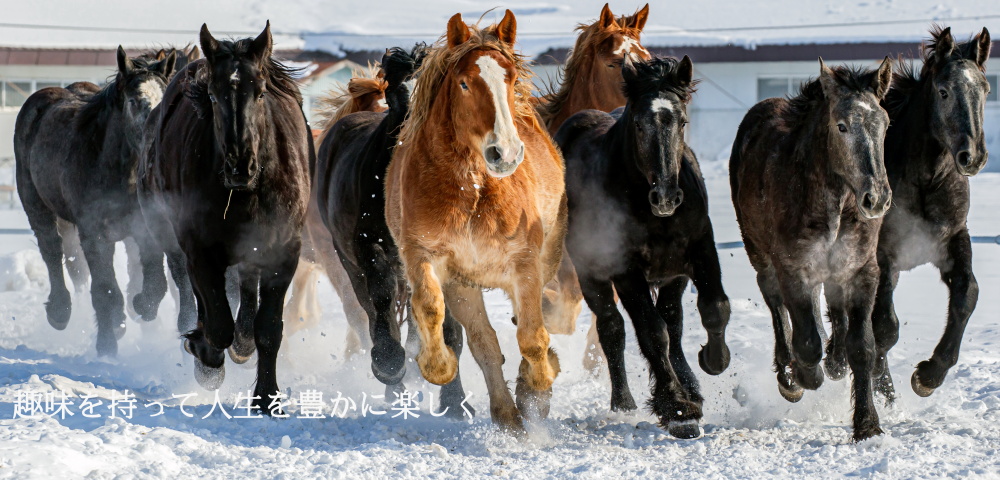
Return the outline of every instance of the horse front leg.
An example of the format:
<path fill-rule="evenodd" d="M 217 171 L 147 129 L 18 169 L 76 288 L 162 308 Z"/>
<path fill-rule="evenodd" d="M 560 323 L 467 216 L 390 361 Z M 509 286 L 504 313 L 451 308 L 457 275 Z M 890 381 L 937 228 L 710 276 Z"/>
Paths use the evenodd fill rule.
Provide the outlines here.
<path fill-rule="evenodd" d="M 690 255 L 692 267 L 690 276 L 698 290 L 697 302 L 702 324 L 707 334 L 707 342 L 698 353 L 699 364 L 703 371 L 711 375 L 718 375 L 727 369 L 730 362 L 730 351 L 724 339 L 731 313 L 730 302 L 722 286 L 720 265 L 713 235 L 707 234 L 694 245 Z M 677 297 L 677 309 L 680 316 L 680 297 Z"/>
<path fill-rule="evenodd" d="M 90 268 L 92 277 L 91 290 L 92 301 L 96 314 L 98 331 L 97 336 L 97 349 L 99 355 L 113 356 L 117 355 L 117 340 L 124 336 L 125 326 L 124 299 L 116 279 L 113 262 L 115 243 L 107 240 L 106 236 L 80 228 L 81 245 Z"/>
<path fill-rule="evenodd" d="M 400 384 L 406 372 L 406 352 L 400 342 L 399 324 L 396 320 L 398 285 L 398 270 L 392 254 L 379 244 L 366 243 L 359 246 L 365 268 L 364 279 L 375 313 L 374 321 L 370 322 L 369 329 L 373 344 L 371 352 L 373 373 L 379 381 L 388 386 Z"/>
<path fill-rule="evenodd" d="M 177 307 L 178 311 L 177 326 L 178 332 L 185 334 L 195 329 L 198 321 L 198 310 L 184 254 L 179 251 L 167 251 L 167 265 L 177 289 Z"/>
<path fill-rule="evenodd" d="M 669 360 L 669 337 L 665 323 L 658 313 L 652 300 L 650 287 L 641 268 L 632 264 L 625 273 L 614 278 L 614 286 L 634 325 L 642 354 L 648 363 L 653 381 L 652 398 L 648 401 L 652 411 L 659 419 L 659 424 L 677 438 L 696 438 L 701 432 L 698 423 L 702 417 L 701 405 L 690 400 Z"/>
<path fill-rule="evenodd" d="M 517 340 L 522 359 L 519 368 L 516 391 L 516 403 L 523 413 L 530 410 L 542 419 L 548 414 L 552 384 L 560 370 L 558 356 L 549 346 L 549 334 L 545 327 L 542 311 L 542 295 L 541 270 L 538 266 L 538 259 L 529 257 L 515 261 L 515 275 L 513 289 L 507 293 L 513 301 L 517 325 Z"/>
<path fill-rule="evenodd" d="M 978 301 L 979 287 L 972 270 L 972 254 L 971 241 L 966 229 L 949 240 L 946 257 L 939 265 L 942 279 L 949 289 L 949 304 L 947 321 L 944 332 L 930 359 L 919 363 L 911 378 L 911 386 L 915 393 L 923 397 L 931 395 L 943 382 L 949 369 L 957 363 L 963 335 L 969 319 Z"/>
<path fill-rule="evenodd" d="M 255 343 L 255 328 L 256 318 L 259 310 L 261 273 L 258 267 L 244 263 L 238 266 L 239 289 L 240 297 L 238 311 L 235 326 L 233 343 L 228 350 L 230 358 L 237 364 L 242 364 L 249 360 L 256 348 Z"/>
<path fill-rule="evenodd" d="M 603 348 L 603 352 L 606 359 L 611 381 L 611 411 L 631 411 L 637 408 L 628 384 L 624 358 L 625 338 L 624 320 L 617 307 L 613 285 L 610 280 L 598 280 L 586 274 L 581 274 L 579 279 L 583 296 L 594 315 L 593 324 L 598 336 L 598 348 Z"/>
<path fill-rule="evenodd" d="M 773 369 L 776 373 L 779 391 L 782 397 L 793 403 L 801 400 L 803 393 L 802 387 L 796 384 L 791 374 L 791 327 L 788 312 L 784 305 L 784 301 L 781 295 L 780 286 L 771 267 L 758 273 L 757 282 L 772 317 L 772 324 L 775 340 Z"/>
<path fill-rule="evenodd" d="M 480 289 L 449 284 L 444 294 L 448 310 L 465 329 L 468 339 L 470 351 L 484 375 L 489 397 L 491 420 L 502 429 L 520 435 L 525 432 L 521 413 L 515 403 L 504 377 L 502 367 L 505 362 L 496 333 L 488 318 Z"/>
<path fill-rule="evenodd" d="M 853 437 L 856 442 L 882 433 L 873 400 L 872 375 L 875 364 L 877 352 L 871 319 L 875 295 L 879 280 L 878 266 L 873 262 L 869 262 L 859 272 L 855 279 L 846 288 L 849 295 L 847 309 L 848 313 L 847 354 L 853 377 L 853 386 L 852 391 L 854 408 L 853 429 Z"/>
<path fill-rule="evenodd" d="M 659 289 L 656 301 L 656 310 L 665 322 L 668 335 L 670 363 L 689 397 L 692 401 L 701 405 L 703 401 L 698 382 L 684 354 L 682 346 L 683 326 L 683 318 L 682 297 L 688 283 L 688 279 L 682 276 L 671 281 Z M 728 347 L 726 353 L 726 363 L 728 363 Z M 699 295 L 704 294 L 699 288 Z M 701 351 L 705 351 L 706 346 Z"/>
<path fill-rule="evenodd" d="M 795 383 L 805 389 L 816 390 L 823 384 L 824 375 L 820 364 L 823 354 L 823 340 L 819 331 L 820 327 L 816 286 L 807 284 L 792 275 L 780 280 L 782 298 L 788 311 L 792 326 L 791 343 L 792 348 L 791 371 Z"/>
<path fill-rule="evenodd" d="M 221 248 L 190 247 L 185 249 L 187 268 L 194 293 L 197 300 L 198 320 L 196 328 L 185 334 L 185 349 L 196 358 L 195 369 L 196 381 L 206 389 L 213 390 L 221 386 L 225 373 L 223 368 L 225 359 L 225 350 L 232 344 L 234 336 L 234 323 L 226 292 L 227 255 Z"/>
<path fill-rule="evenodd" d="M 280 413 L 280 409 L 272 410 L 266 407 L 271 403 L 269 396 L 275 396 L 279 391 L 276 376 L 276 365 L 283 332 L 282 316 L 285 296 L 293 278 L 299 257 L 301 245 L 299 241 L 293 241 L 281 248 L 274 250 L 266 257 L 270 262 L 259 269 L 248 269 L 241 265 L 241 295 L 245 293 L 244 287 L 254 278 L 253 271 L 258 271 L 260 303 L 253 321 L 253 330 L 254 342 L 258 353 L 257 374 L 254 392 L 254 404 L 263 414 Z M 243 314 L 242 304 L 239 313 Z M 244 277 L 244 272 L 251 273 Z M 247 289 L 246 294 L 252 293 Z"/>
<path fill-rule="evenodd" d="M 443 341 L 443 325 L 445 313 L 445 305 L 443 291 L 437 275 L 427 256 L 421 254 L 410 257 L 405 260 L 407 278 L 412 291 L 411 300 L 416 326 L 421 342 L 421 348 L 417 358 L 417 362 L 425 379 L 434 384 L 443 385 L 452 381 L 457 373 L 458 364 L 456 355 Z M 379 338 L 375 336 L 373 327 L 373 338 L 378 349 Z M 400 356 L 405 358 L 405 352 L 400 345 Z"/>

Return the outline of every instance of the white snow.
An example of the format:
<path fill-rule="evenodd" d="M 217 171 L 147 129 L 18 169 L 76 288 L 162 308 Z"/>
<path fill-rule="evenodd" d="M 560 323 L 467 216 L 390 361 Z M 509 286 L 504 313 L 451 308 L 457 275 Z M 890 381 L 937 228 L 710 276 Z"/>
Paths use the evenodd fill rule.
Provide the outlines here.
<path fill-rule="evenodd" d="M 195 384 L 190 357 L 182 352 L 174 325 L 174 306 L 168 296 L 155 322 L 141 325 L 130 320 L 116 360 L 95 357 L 93 313 L 88 294 L 74 294 L 74 311 L 67 331 L 54 331 L 46 322 L 43 306 L 48 288 L 31 236 L 0 235 L 0 276 L 18 286 L 0 292 L 0 478 L 246 478 L 631 478 L 635 477 L 754 478 L 996 478 L 1000 469 L 1000 302 L 1000 245 L 974 244 L 975 268 L 982 294 L 966 333 L 961 356 L 942 387 L 929 398 L 918 398 L 907 386 L 914 364 L 929 356 L 942 331 L 948 296 L 934 269 L 926 266 L 902 275 L 895 303 L 902 325 L 900 341 L 889 356 L 900 397 L 894 408 L 878 407 L 887 434 L 858 444 L 850 443 L 849 382 L 828 382 L 793 405 L 780 398 L 771 368 L 771 324 L 743 249 L 720 251 L 725 286 L 734 307 L 728 335 L 733 357 L 729 370 L 714 378 L 699 371 L 695 354 L 704 340 L 692 293 L 685 294 L 685 348 L 705 395 L 704 437 L 691 441 L 673 440 L 646 412 L 609 413 L 610 388 L 605 371 L 595 377 L 581 368 L 585 333 L 590 321 L 586 308 L 573 336 L 552 336 L 564 370 L 556 381 L 550 418 L 529 423 L 530 439 L 523 443 L 497 431 L 489 420 L 485 382 L 467 349 L 461 358 L 461 372 L 477 417 L 470 423 L 430 417 L 427 404 L 438 391 L 416 377 L 417 366 L 411 362 L 407 386 L 423 392 L 419 418 L 390 417 L 394 412 L 375 399 L 373 406 L 389 412 L 383 417 L 349 412 L 346 418 L 300 419 L 301 406 L 289 408 L 291 419 L 228 419 L 217 411 L 205 420 L 215 397 Z M 295 398 L 309 390 L 321 391 L 328 403 L 340 395 L 360 401 L 385 392 L 371 374 L 368 357 L 343 359 L 345 318 L 329 284 L 320 284 L 324 317 L 316 328 L 295 333 L 280 350 L 278 382 Z M 83 418 L 76 404 L 72 418 L 12 419 L 18 394 L 56 392 L 92 396 L 101 418 Z M 973 235 L 1000 235 L 1000 174 L 982 174 L 972 179 L 973 204 L 969 225 Z M 517 351 L 510 302 L 499 292 L 489 292 L 486 302 L 508 361 L 504 368 L 509 380 L 515 379 Z M 717 241 L 738 240 L 726 175 L 715 173 L 708 181 Z M 220 398 L 231 416 L 243 414 L 233 403 L 253 385 L 253 361 L 246 366 L 229 365 Z M 631 391 L 640 405 L 648 396 L 646 370 L 630 328 L 626 353 Z M 129 392 L 137 397 L 134 419 L 109 418 L 108 402 Z M 0 228 L 24 228 L 27 222 L 19 210 L 0 211 Z M 199 393 L 187 403 L 185 417 L 172 394 Z M 141 405 L 154 401 L 168 404 L 161 416 Z M 121 255 L 115 258 L 120 283 L 126 279 Z"/>

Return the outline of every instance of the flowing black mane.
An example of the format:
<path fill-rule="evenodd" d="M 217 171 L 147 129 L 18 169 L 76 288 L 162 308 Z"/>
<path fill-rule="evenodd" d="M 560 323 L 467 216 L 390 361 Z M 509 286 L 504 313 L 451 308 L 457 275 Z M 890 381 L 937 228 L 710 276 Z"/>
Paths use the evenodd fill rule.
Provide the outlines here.
<path fill-rule="evenodd" d="M 625 81 L 622 86 L 623 92 L 626 98 L 635 99 L 651 93 L 667 91 L 675 94 L 686 102 L 690 101 L 691 97 L 695 92 L 699 79 L 687 83 L 680 77 L 679 72 L 680 60 L 672 57 L 663 57 L 641 62 L 632 63 L 635 73 L 624 73 Z"/>
<path fill-rule="evenodd" d="M 788 105 L 785 115 L 785 121 L 786 125 L 801 126 L 808 124 L 807 120 L 810 114 L 824 101 L 825 97 L 819 78 L 813 78 L 801 85 L 799 94 L 793 97 L 788 98 Z M 876 70 L 858 66 L 838 66 L 830 68 L 838 85 L 851 91 L 860 93 L 870 89 L 878 74 Z"/>
<path fill-rule="evenodd" d="M 91 145 L 98 146 L 103 142 L 108 120 L 114 111 L 121 108 L 128 81 L 134 84 L 143 82 L 150 76 L 159 76 L 166 84 L 168 80 L 163 74 L 149 69 L 158 61 L 145 55 L 130 60 L 135 73 L 126 78 L 124 74 L 119 71 L 109 78 L 109 82 L 97 92 L 83 99 L 85 103 L 77 115 L 76 126 Z"/>
<path fill-rule="evenodd" d="M 300 107 L 304 101 L 293 76 L 302 70 L 298 68 L 289 67 L 270 57 L 260 66 L 268 80 L 268 93 L 288 98 L 293 98 Z M 209 99 L 208 84 L 210 77 L 210 69 L 206 67 L 206 63 L 202 63 L 195 74 L 194 81 L 190 83 L 185 95 L 194 102 L 199 118 L 207 118 L 206 114 L 211 111 L 211 103 Z M 229 57 L 236 61 L 242 60 L 250 55 L 249 51 L 253 42 L 252 37 L 238 40 L 219 40 L 218 50 L 215 54 L 216 59 L 221 59 Z"/>

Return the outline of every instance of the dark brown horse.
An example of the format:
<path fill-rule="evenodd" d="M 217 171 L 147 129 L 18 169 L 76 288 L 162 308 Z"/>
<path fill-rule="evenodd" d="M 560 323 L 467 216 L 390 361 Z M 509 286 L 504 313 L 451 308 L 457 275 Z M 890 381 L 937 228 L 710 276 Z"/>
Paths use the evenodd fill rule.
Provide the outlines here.
<path fill-rule="evenodd" d="M 192 63 L 169 84 L 160 109 L 150 116 L 146 131 L 148 148 L 140 173 L 140 198 L 147 225 L 165 244 L 174 277 L 182 296 L 191 287 L 197 300 L 197 327 L 186 334 L 185 348 L 196 357 L 196 374 L 201 384 L 214 388 L 221 380 L 226 348 L 235 362 L 244 363 L 256 348 L 258 355 L 254 405 L 263 409 L 278 390 L 275 367 L 282 334 L 281 314 L 284 298 L 299 258 L 301 229 L 309 194 L 309 166 L 313 158 L 312 139 L 301 106 L 301 95 L 288 69 L 272 58 L 272 41 L 269 24 L 257 38 L 234 41 L 217 41 L 203 24 L 199 41 L 206 58 Z M 240 303 L 235 325 L 226 294 L 226 269 L 232 265 L 238 266 Z"/>
<path fill-rule="evenodd" d="M 103 88 L 82 81 L 63 88 L 46 88 L 32 94 L 21 108 L 16 120 L 14 141 L 18 192 L 48 271 L 51 289 L 46 308 L 49 324 L 60 330 L 66 328 L 70 316 L 71 304 L 63 273 L 63 239 L 57 226 L 57 219 L 64 220 L 62 231 L 72 237 L 74 224 L 79 234 L 79 244 L 92 277 L 91 294 L 98 324 L 97 349 L 100 355 L 116 355 L 117 340 L 125 331 L 124 301 L 116 279 L 113 263 L 114 244 L 133 236 L 139 245 L 145 288 L 134 299 L 135 310 L 146 320 L 153 320 L 167 287 L 162 265 L 163 253 L 144 227 L 136 198 L 135 174 L 143 126 L 152 109 L 158 105 L 173 69 L 175 54 L 171 53 L 159 61 L 128 57 L 120 46 L 117 52 L 118 69 L 113 79 Z M 86 276 L 79 268 L 70 268 L 75 280 Z"/>
<path fill-rule="evenodd" d="M 804 389 L 817 389 L 824 379 L 820 364 L 823 354 L 821 317 L 818 309 L 820 288 L 824 287 L 832 318 L 847 317 L 846 346 L 853 377 L 854 437 L 858 441 L 882 433 L 872 398 L 872 373 L 876 358 L 871 318 L 879 272 L 876 257 L 878 230 L 892 198 L 883 162 L 883 141 L 889 117 L 879 104 L 891 84 L 891 64 L 887 57 L 877 71 L 838 67 L 832 70 L 821 63 L 820 78 L 803 85 L 800 95 L 790 99 L 772 98 L 758 103 L 747 114 L 739 128 L 730 158 L 730 176 L 733 202 L 750 261 L 757 272 L 758 285 L 771 312 L 775 335 L 775 367 L 781 394 L 790 401 L 799 401 Z"/>
<path fill-rule="evenodd" d="M 878 350 L 876 389 L 891 402 L 895 394 L 886 359 L 887 351 L 897 342 L 899 325 L 892 299 L 899 273 L 929 262 L 936 266 L 950 294 L 945 331 L 931 358 L 919 363 L 911 378 L 911 387 L 919 396 L 928 396 L 942 384 L 948 371 L 957 361 L 964 331 L 978 299 L 979 287 L 972 270 L 972 249 L 966 221 L 970 206 L 968 177 L 980 172 L 987 160 L 983 123 L 985 101 L 989 86 L 983 73 L 991 48 L 990 34 L 986 29 L 969 41 L 957 44 L 949 29 L 935 29 L 924 51 L 923 66 L 918 76 L 906 65 L 895 77 L 892 88 L 883 103 L 891 119 L 885 142 L 885 164 L 893 194 L 894 205 L 883 221 L 879 237 L 878 262 L 881 273 L 872 321 Z M 827 370 L 835 378 L 843 372 L 847 349 L 843 342 L 846 333 L 843 318 L 833 318 L 834 332 L 828 347 Z"/>

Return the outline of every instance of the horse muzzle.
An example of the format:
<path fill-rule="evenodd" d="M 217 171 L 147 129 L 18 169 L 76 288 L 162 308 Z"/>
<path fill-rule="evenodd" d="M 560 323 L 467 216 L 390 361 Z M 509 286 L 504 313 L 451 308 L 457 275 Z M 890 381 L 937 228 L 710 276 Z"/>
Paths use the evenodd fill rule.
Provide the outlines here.
<path fill-rule="evenodd" d="M 956 168 L 961 175 L 968 176 L 973 176 L 979 173 L 985 167 L 988 157 L 987 151 L 983 148 L 977 149 L 964 149 L 952 154 L 955 160 Z"/>
<path fill-rule="evenodd" d="M 861 214 L 867 219 L 874 219 L 879 218 L 885 215 L 891 206 L 891 192 L 887 187 L 884 193 L 875 189 L 871 189 L 857 196 L 858 208 Z"/>
<path fill-rule="evenodd" d="M 654 188 L 649 191 L 649 201 L 654 215 L 658 217 L 668 217 L 674 214 L 677 208 L 682 204 L 684 195 L 682 189 L 674 187 L 675 188 Z"/>
<path fill-rule="evenodd" d="M 512 174 L 523 161 L 525 148 L 523 142 L 518 140 L 511 145 L 506 145 L 494 142 L 488 143 L 484 149 L 483 154 L 486 164 L 488 172 L 492 177 L 502 178 Z"/>
<path fill-rule="evenodd" d="M 233 160 L 229 157 L 225 163 L 223 171 L 223 183 L 226 188 L 236 190 L 245 190 L 252 189 L 256 183 L 258 172 L 257 163 L 255 159 L 251 159 L 248 161 L 240 162 Z"/>

